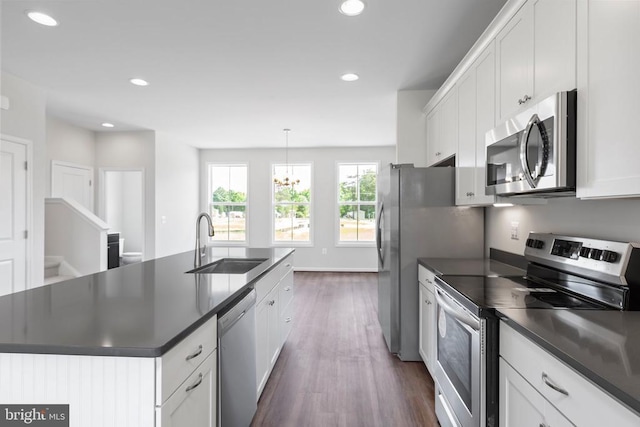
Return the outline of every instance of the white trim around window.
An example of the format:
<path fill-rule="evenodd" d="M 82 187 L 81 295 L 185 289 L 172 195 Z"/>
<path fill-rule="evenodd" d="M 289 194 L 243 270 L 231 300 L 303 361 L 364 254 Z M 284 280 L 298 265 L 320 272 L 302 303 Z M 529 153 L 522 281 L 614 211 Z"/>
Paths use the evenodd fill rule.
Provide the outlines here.
<path fill-rule="evenodd" d="M 206 162 L 207 175 L 206 192 L 205 204 L 207 213 L 211 214 L 213 205 L 236 206 L 244 206 L 244 222 L 245 240 L 215 240 L 210 237 L 207 239 L 209 244 L 213 246 L 248 246 L 250 237 L 250 223 L 249 219 L 251 215 L 249 190 L 250 182 L 250 171 L 248 163 L 240 162 Z M 244 203 L 238 203 L 226 202 L 214 203 L 211 199 L 214 190 L 211 188 L 212 184 L 211 167 L 244 167 L 246 170 L 246 190 L 245 194 L 246 198 Z M 215 223 L 215 218 L 212 218 Z"/>
<path fill-rule="evenodd" d="M 276 162 L 272 162 L 270 168 L 270 174 L 271 180 L 270 185 L 271 189 L 270 194 L 270 201 L 271 213 L 270 217 L 271 239 L 271 245 L 278 247 L 310 247 L 314 246 L 315 219 L 314 204 L 315 197 L 314 190 L 314 163 L 310 161 L 300 161 L 288 164 L 289 168 L 309 166 L 309 188 L 310 192 L 309 211 L 309 241 L 287 240 L 276 240 L 275 235 L 275 214 L 276 210 L 275 191 L 275 186 L 273 182 L 274 177 L 275 167 L 281 167 L 286 165 L 286 163 Z M 291 204 L 301 204 L 292 201 Z"/>
<path fill-rule="evenodd" d="M 334 184 L 334 223 L 334 238 L 336 247 L 376 247 L 375 237 L 370 241 L 359 241 L 355 240 L 351 241 L 341 241 L 340 207 L 341 205 L 350 204 L 354 204 L 358 205 L 363 204 L 359 201 L 355 201 L 354 203 L 341 203 L 340 200 L 339 188 L 340 184 L 340 166 L 347 165 L 359 166 L 360 165 L 376 165 L 376 199 L 371 203 L 364 203 L 368 205 L 374 206 L 377 218 L 378 212 L 378 203 L 379 205 L 377 190 L 377 175 L 380 170 L 380 161 L 335 161 L 335 171 L 334 175 L 335 179 Z M 375 226 L 375 217 L 373 220 Z"/>

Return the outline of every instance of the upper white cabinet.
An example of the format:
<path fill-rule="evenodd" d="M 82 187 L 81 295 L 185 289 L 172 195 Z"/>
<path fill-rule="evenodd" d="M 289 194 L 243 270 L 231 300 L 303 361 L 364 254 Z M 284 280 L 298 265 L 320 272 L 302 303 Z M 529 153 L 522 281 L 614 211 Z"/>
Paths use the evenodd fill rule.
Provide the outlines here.
<path fill-rule="evenodd" d="M 495 126 L 495 45 L 491 42 L 457 83 L 458 95 L 458 153 L 456 157 L 456 205 L 485 205 L 492 204 L 495 200 L 494 196 L 486 196 L 485 191 L 485 134 Z"/>
<path fill-rule="evenodd" d="M 640 146 L 635 129 L 636 122 L 640 116 L 640 80 L 637 73 L 640 68 L 640 1 L 618 0 L 599 1 L 589 0 L 580 0 L 578 4 L 578 131 L 577 197 L 586 198 L 626 197 L 640 195 Z"/>
<path fill-rule="evenodd" d="M 496 37 L 497 65 L 497 105 L 496 116 L 499 123 L 533 100 L 541 99 L 557 91 L 570 90 L 576 88 L 576 0 L 529 0 L 511 19 L 501 30 Z"/>
<path fill-rule="evenodd" d="M 457 105 L 457 90 L 455 86 L 448 92 L 440 103 L 432 110 L 427 115 L 426 123 L 427 147 L 427 165 L 430 166 L 441 162 L 455 155 L 457 147 L 458 116 Z"/>

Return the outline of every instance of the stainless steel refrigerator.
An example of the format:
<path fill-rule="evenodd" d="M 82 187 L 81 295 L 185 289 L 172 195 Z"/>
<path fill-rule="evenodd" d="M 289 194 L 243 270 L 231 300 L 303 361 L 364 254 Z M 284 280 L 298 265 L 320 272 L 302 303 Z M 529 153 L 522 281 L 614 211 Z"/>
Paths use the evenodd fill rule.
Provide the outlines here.
<path fill-rule="evenodd" d="M 484 254 L 484 208 L 455 207 L 455 171 L 453 167 L 433 168 L 416 168 L 411 165 L 392 165 L 383 166 L 378 175 L 378 196 L 379 208 L 377 228 L 378 263 L 378 316 L 388 348 L 403 361 L 420 361 L 419 348 L 419 288 L 417 274 L 417 258 L 426 257 L 482 258 Z"/>

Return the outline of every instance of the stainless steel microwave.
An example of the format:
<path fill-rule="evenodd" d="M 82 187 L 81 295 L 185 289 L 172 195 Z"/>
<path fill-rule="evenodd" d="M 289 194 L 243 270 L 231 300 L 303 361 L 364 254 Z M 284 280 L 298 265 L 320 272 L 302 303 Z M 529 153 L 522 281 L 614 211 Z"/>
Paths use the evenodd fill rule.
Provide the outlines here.
<path fill-rule="evenodd" d="M 571 195 L 575 194 L 576 170 L 576 90 L 557 93 L 533 105 L 486 134 L 486 193 L 504 196 L 515 196 L 520 195 L 549 197 Z"/>

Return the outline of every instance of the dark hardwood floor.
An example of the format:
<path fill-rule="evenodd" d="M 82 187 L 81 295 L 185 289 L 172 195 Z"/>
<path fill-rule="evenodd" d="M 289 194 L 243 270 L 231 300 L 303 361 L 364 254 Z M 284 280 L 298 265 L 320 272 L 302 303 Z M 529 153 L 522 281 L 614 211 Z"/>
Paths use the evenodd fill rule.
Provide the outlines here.
<path fill-rule="evenodd" d="M 373 273 L 335 273 L 295 272 L 295 309 L 294 326 L 262 395 L 252 426 L 438 426 L 435 415 L 433 381 L 422 362 L 403 362 L 388 353 L 377 318 L 377 275 Z"/>

